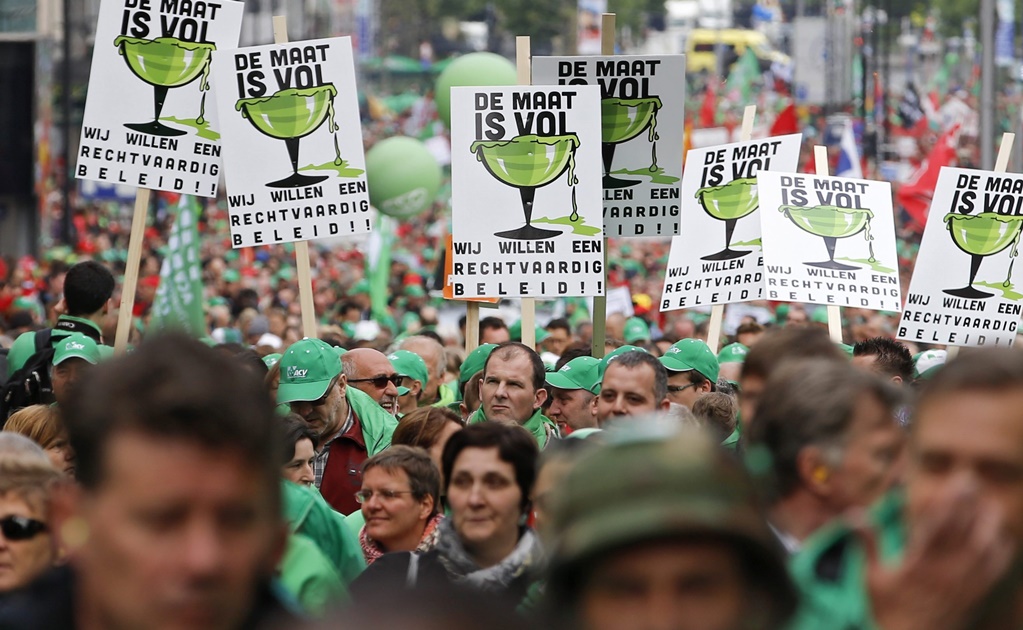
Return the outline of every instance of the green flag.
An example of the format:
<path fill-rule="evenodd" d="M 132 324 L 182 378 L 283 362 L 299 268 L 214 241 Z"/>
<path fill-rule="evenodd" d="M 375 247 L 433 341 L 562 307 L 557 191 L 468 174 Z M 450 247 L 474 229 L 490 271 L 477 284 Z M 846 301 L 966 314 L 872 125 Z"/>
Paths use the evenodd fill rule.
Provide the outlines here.
<path fill-rule="evenodd" d="M 393 218 L 382 214 L 378 214 L 377 224 L 369 239 L 366 260 L 366 276 L 369 281 L 369 291 L 371 303 L 371 315 L 374 320 L 382 322 L 389 317 L 388 306 L 388 286 L 390 277 L 391 255 L 394 246 L 397 223 Z"/>
<path fill-rule="evenodd" d="M 203 311 L 203 290 L 199 249 L 198 224 L 200 209 L 194 196 L 182 195 L 178 207 L 178 214 L 169 237 L 166 256 L 161 268 L 159 285 L 152 309 L 152 316 L 149 327 L 151 331 L 169 329 L 182 330 L 196 337 L 202 337 L 207 334 Z"/>
<path fill-rule="evenodd" d="M 747 48 L 741 57 L 733 66 L 727 81 L 727 92 L 732 99 L 739 98 L 742 104 L 747 104 L 751 102 L 753 85 L 760 76 L 760 67 L 758 58 L 751 48 Z"/>

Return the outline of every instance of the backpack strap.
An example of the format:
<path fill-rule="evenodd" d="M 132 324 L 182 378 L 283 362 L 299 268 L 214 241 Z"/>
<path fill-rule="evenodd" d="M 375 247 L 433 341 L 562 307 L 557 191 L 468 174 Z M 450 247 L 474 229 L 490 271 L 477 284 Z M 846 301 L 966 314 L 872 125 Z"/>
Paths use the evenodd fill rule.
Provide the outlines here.
<path fill-rule="evenodd" d="M 37 332 L 36 332 L 34 340 L 34 354 L 41 352 L 47 349 L 51 346 L 53 328 L 48 328 Z"/>
<path fill-rule="evenodd" d="M 419 561 L 419 554 L 413 551 L 410 555 L 409 563 L 406 576 L 406 589 L 412 589 L 416 587 L 418 579 Z"/>

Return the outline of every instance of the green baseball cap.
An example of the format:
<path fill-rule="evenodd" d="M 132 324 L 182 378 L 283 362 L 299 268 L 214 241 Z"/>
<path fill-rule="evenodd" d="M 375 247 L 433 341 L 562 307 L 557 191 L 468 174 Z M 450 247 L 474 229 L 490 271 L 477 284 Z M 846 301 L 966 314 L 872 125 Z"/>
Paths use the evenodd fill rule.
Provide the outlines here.
<path fill-rule="evenodd" d="M 404 295 L 411 297 L 425 297 L 426 295 L 425 291 L 421 285 L 415 284 L 410 284 L 405 286 Z"/>
<path fill-rule="evenodd" d="M 355 283 L 351 289 L 350 294 L 368 294 L 370 290 L 370 285 L 368 279 L 363 279 Z"/>
<path fill-rule="evenodd" d="M 101 359 L 101 354 L 98 345 L 95 340 L 81 333 L 74 333 L 62 339 L 56 344 L 52 364 L 56 366 L 69 359 L 75 358 L 84 360 L 93 365 L 98 364 Z"/>
<path fill-rule="evenodd" d="M 591 391 L 595 385 L 599 383 L 600 360 L 593 357 L 581 356 L 566 363 L 561 369 L 556 372 L 546 374 L 546 382 L 554 387 L 567 390 L 573 390 L 582 389 Z"/>
<path fill-rule="evenodd" d="M 273 353 L 267 355 L 262 358 L 263 363 L 265 364 L 268 369 L 273 367 L 279 361 L 283 354 L 277 353 Z"/>
<path fill-rule="evenodd" d="M 628 352 L 641 352 L 649 354 L 649 352 L 644 348 L 632 345 L 623 345 L 613 350 L 604 356 L 600 361 L 596 382 L 590 391 L 595 394 L 599 394 L 601 390 L 601 385 L 607 366 L 615 357 Z"/>
<path fill-rule="evenodd" d="M 682 372 L 694 370 L 713 382 L 717 381 L 719 373 L 719 363 L 717 358 L 704 341 L 689 338 L 678 341 L 669 348 L 665 355 L 659 358 L 661 362 L 669 372 Z"/>
<path fill-rule="evenodd" d="M 917 354 L 913 357 L 914 367 L 914 378 L 921 379 L 930 379 L 940 369 L 944 366 L 947 360 L 947 350 L 927 350 Z"/>
<path fill-rule="evenodd" d="M 464 386 L 472 376 L 484 368 L 486 361 L 490 354 L 497 346 L 497 344 L 481 344 L 467 356 L 461 364 L 459 378 L 459 385 Z"/>
<path fill-rule="evenodd" d="M 510 340 L 521 342 L 522 338 L 522 323 L 520 319 L 509 326 L 509 332 Z M 540 343 L 550 336 L 550 333 L 540 326 L 536 324 L 535 329 L 535 342 Z"/>
<path fill-rule="evenodd" d="M 223 272 L 221 277 L 225 282 L 234 283 L 240 281 L 240 274 L 237 270 L 233 269 L 228 269 Z"/>
<path fill-rule="evenodd" d="M 734 343 L 724 346 L 717 356 L 718 364 L 731 363 L 744 363 L 746 356 L 749 352 L 749 348 L 743 344 L 739 343 Z"/>
<path fill-rule="evenodd" d="M 429 377 L 429 372 L 424 360 L 419 355 L 407 350 L 398 350 L 387 356 L 395 371 L 399 374 L 406 376 L 418 381 L 425 387 Z"/>
<path fill-rule="evenodd" d="M 549 529 L 552 541 L 547 595 L 562 602 L 594 560 L 620 550 L 626 554 L 631 546 L 651 541 L 698 540 L 711 534 L 735 549 L 766 596 L 764 614 L 771 620 L 765 627 L 779 627 L 798 605 L 797 591 L 786 568 L 785 557 L 761 513 L 754 485 L 737 459 L 713 443 L 706 435 L 692 431 L 683 431 L 665 439 L 636 438 L 615 440 L 609 435 L 608 444 L 583 453 L 552 495 Z"/>
<path fill-rule="evenodd" d="M 625 343 L 632 344 L 638 341 L 651 339 L 650 329 L 647 323 L 639 317 L 632 317 L 625 322 L 623 335 Z"/>
<path fill-rule="evenodd" d="M 341 373 L 340 357 L 329 344 L 318 339 L 305 338 L 291 345 L 285 352 L 279 361 L 280 369 L 280 381 L 277 394 L 277 403 L 289 403 L 299 401 L 316 401 L 326 393 L 331 381 Z"/>

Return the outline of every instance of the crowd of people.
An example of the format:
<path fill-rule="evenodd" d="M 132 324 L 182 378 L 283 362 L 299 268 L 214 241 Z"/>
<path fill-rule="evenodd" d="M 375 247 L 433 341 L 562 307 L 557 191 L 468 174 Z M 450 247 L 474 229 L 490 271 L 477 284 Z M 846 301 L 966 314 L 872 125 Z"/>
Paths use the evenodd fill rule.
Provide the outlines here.
<path fill-rule="evenodd" d="M 0 440 L 0 628 L 526 628 L 738 630 L 755 629 L 1003 629 L 1023 626 L 1023 353 L 1010 349 L 975 349 L 952 358 L 943 350 L 916 351 L 882 334 L 842 346 L 811 321 L 764 326 L 747 319 L 717 354 L 696 334 L 653 333 L 648 321 L 609 319 L 604 356 L 593 356 L 587 327 L 560 317 L 537 329 L 535 346 L 522 344 L 521 324 L 489 316 L 480 323 L 480 345 L 463 357 L 428 327 L 380 344 L 348 339 L 324 324 L 320 336 L 273 345 L 251 330 L 238 340 L 198 339 L 170 331 L 136 337 L 128 353 L 114 357 L 105 327 L 117 283 L 107 265 L 84 260 L 63 273 L 51 324 L 8 329 Z"/>

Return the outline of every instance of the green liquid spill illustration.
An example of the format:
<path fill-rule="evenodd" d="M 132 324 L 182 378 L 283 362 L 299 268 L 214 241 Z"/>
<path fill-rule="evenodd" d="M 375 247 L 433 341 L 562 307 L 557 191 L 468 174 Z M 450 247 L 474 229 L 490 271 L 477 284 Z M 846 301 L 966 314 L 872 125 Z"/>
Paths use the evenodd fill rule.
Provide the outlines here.
<path fill-rule="evenodd" d="M 333 135 L 335 152 L 336 157 L 334 163 L 337 166 L 341 166 L 343 162 L 338 142 L 337 133 L 340 127 L 335 123 L 334 97 L 332 96 L 328 103 L 328 128 Z"/>
<path fill-rule="evenodd" d="M 651 144 L 651 165 L 648 170 L 652 173 L 658 172 L 657 155 L 657 147 L 656 143 L 659 139 L 659 135 L 656 131 L 657 123 L 657 108 L 652 113 L 648 136 L 648 140 Z"/>
<path fill-rule="evenodd" d="M 1012 288 L 1011 278 L 1014 265 L 1018 252 L 1018 246 L 1020 239 L 1021 232 L 1017 232 L 1011 244 L 1010 257 L 1010 263 L 1005 281 L 1004 281 L 1002 286 L 1006 288 Z"/>
<path fill-rule="evenodd" d="M 200 105 L 200 112 L 196 120 L 199 125 L 203 125 L 205 122 L 204 113 L 205 115 L 205 107 L 206 93 L 209 89 L 209 85 L 208 80 L 210 72 L 211 62 L 211 57 L 207 56 L 200 79 L 200 83 L 199 88 L 202 93 Z"/>
<path fill-rule="evenodd" d="M 872 217 L 867 219 L 864 230 L 865 240 L 868 242 L 869 254 L 868 262 L 872 264 L 876 262 L 873 247 L 873 241 L 874 239 L 871 233 L 871 221 Z"/>

